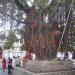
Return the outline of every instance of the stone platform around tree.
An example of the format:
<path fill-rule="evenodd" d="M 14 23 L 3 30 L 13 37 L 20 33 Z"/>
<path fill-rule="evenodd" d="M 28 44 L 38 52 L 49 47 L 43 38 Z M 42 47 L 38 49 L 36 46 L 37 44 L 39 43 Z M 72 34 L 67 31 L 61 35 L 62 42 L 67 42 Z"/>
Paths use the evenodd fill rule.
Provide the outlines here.
<path fill-rule="evenodd" d="M 69 60 L 63 61 L 54 60 L 50 61 L 44 61 L 36 60 L 34 61 L 30 60 L 29 62 L 28 60 L 26 67 L 25 65 L 26 70 L 33 72 L 45 72 L 58 71 L 69 70 L 73 68 L 73 64 L 72 61 L 67 61 Z"/>
<path fill-rule="evenodd" d="M 26 68 L 22 67 L 15 67 L 13 72 L 14 74 L 15 75 L 75 75 L 75 70 L 73 70 L 73 65 L 71 61 L 39 61 L 41 60 L 37 61 L 38 60 L 34 61 L 28 61 L 27 65 L 24 67 Z"/>

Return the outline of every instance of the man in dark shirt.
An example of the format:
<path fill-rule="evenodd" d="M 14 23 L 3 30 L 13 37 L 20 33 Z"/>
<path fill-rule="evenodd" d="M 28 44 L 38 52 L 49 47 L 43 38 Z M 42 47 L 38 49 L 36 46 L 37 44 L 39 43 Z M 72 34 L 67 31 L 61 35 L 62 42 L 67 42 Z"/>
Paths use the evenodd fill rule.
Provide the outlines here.
<path fill-rule="evenodd" d="M 11 60 L 9 56 L 8 63 L 8 74 L 11 74 L 12 66 L 12 58 Z"/>

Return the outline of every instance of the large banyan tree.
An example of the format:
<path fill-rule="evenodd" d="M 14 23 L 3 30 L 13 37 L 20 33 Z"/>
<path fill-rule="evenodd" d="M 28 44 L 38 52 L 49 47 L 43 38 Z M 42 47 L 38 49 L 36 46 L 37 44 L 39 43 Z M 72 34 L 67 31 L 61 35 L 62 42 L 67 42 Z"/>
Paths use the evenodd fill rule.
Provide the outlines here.
<path fill-rule="evenodd" d="M 69 34 L 68 32 L 69 32 L 71 25 L 72 21 L 71 23 L 72 17 L 72 0 L 66 0 L 60 1 L 62 0 L 58 1 L 60 0 L 55 1 L 57 0 L 52 0 L 50 4 L 49 1 L 50 0 L 40 0 L 36 1 L 38 0 L 33 1 L 32 5 L 30 8 L 28 5 L 26 1 L 25 0 L 25 5 L 22 4 L 20 0 L 15 0 L 15 2 L 19 9 L 24 11 L 26 13 L 25 28 L 24 40 L 25 42 L 25 50 L 26 50 L 30 53 L 32 52 L 36 54 L 36 59 L 42 60 L 55 58 L 56 56 L 57 51 L 61 49 L 60 47 L 63 43 L 64 47 L 64 49 L 67 47 Z M 67 3 L 68 1 L 68 5 Z"/>
<path fill-rule="evenodd" d="M 22 33 L 24 40 L 24 47 L 27 52 L 29 60 L 30 58 L 31 60 L 31 54 L 30 56 L 31 52 L 32 52 L 36 54 L 36 59 L 41 60 L 47 60 L 47 59 L 49 60 L 56 57 L 57 51 L 64 50 L 68 50 L 66 49 L 70 47 L 69 44 L 70 43 L 72 42 L 68 41 L 72 38 L 70 36 L 71 34 L 71 30 L 73 26 L 71 25 L 73 24 L 72 22 L 73 16 L 72 18 L 73 14 L 72 11 L 73 11 L 72 9 L 73 5 L 73 0 L 15 0 L 14 3 L 12 1 L 8 0 L 9 3 L 10 1 L 13 5 L 11 6 L 14 7 L 15 5 L 15 3 L 17 8 L 16 12 L 18 10 L 24 13 L 23 14 L 23 15 L 19 15 L 22 17 L 25 14 L 25 19 L 21 20 L 17 20 L 17 18 L 14 18 L 12 13 L 11 16 L 7 13 L 6 15 L 12 18 L 13 19 L 18 22 L 17 26 L 20 23 L 24 25 L 23 29 L 23 33 Z M 11 11 L 11 13 L 16 9 L 14 8 L 13 7 L 13 11 Z"/>
<path fill-rule="evenodd" d="M 41 0 L 37 1 L 35 0 L 35 4 L 34 2 L 30 8 L 26 2 L 25 5 L 25 6 L 21 4 L 19 0 L 15 0 L 15 1 L 19 8 L 25 12 L 26 13 L 25 28 L 25 38 L 24 36 L 25 40 L 24 38 L 25 44 L 25 50 L 28 50 L 26 51 L 31 53 L 32 52 L 36 54 L 36 59 L 44 59 L 42 60 L 46 59 L 50 59 L 55 57 L 56 55 L 57 50 L 59 42 L 58 41 L 60 40 L 59 37 L 61 34 L 60 30 L 58 25 L 59 25 L 58 21 L 53 20 L 53 21 L 49 19 L 51 14 L 52 15 L 53 15 L 56 14 L 54 12 L 54 11 L 56 12 L 56 10 L 58 10 L 53 7 L 55 10 L 52 9 L 50 9 L 50 5 L 48 4 L 49 2 L 48 0 L 44 1 L 46 0 Z M 36 5 L 39 3 L 39 6 Z M 58 1 L 55 2 L 58 3 Z M 51 16 L 54 17 L 56 16 Z M 47 6 L 46 4 L 47 2 Z"/>

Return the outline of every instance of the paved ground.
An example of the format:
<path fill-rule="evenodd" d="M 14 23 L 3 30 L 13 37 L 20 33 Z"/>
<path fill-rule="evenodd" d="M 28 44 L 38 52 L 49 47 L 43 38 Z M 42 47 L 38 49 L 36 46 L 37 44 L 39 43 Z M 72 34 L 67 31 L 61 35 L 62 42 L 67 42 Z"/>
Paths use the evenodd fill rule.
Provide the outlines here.
<path fill-rule="evenodd" d="M 8 75 L 8 70 L 6 69 L 4 73 L 1 66 L 1 63 L 0 65 L 0 75 Z M 12 75 L 11 73 L 10 75 Z"/>
<path fill-rule="evenodd" d="M 4 73 L 0 67 L 0 75 L 8 75 L 8 71 L 6 70 Z"/>
<path fill-rule="evenodd" d="M 5 72 L 3 72 L 1 62 L 0 65 L 0 75 L 8 75 L 8 71 L 7 68 Z M 12 75 L 12 74 L 11 73 L 11 75 Z"/>
<path fill-rule="evenodd" d="M 4 72 L 2 71 L 1 64 L 0 65 L 0 75 L 8 75 L 8 71 L 7 70 Z M 71 60 L 73 61 L 73 66 L 75 70 L 75 60 Z M 12 74 L 11 73 L 11 75 L 12 75 Z"/>
<path fill-rule="evenodd" d="M 0 67 L 0 75 L 8 75 L 8 71 L 6 70 L 4 73 Z M 14 75 L 12 74 L 14 73 L 10 74 L 10 75 Z"/>

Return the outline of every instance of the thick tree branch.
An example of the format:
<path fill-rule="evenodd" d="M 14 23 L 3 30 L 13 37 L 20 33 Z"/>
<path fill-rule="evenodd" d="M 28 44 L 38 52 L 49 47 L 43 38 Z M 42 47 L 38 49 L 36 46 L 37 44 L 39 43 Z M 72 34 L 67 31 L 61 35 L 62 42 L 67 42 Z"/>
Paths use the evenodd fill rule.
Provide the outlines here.
<path fill-rule="evenodd" d="M 19 9 L 24 11 L 25 13 L 29 14 L 30 12 L 30 8 L 26 2 L 24 7 L 22 4 L 18 1 L 20 0 L 15 0 L 15 2 Z"/>
<path fill-rule="evenodd" d="M 11 18 L 19 23 L 21 23 L 25 24 L 25 21 L 22 21 L 15 18 L 15 17 L 8 14 L 5 14 L 10 17 L 11 17 Z"/>
<path fill-rule="evenodd" d="M 5 14 L 9 17 L 11 17 L 11 19 L 12 19 L 18 22 L 18 23 L 22 23 L 25 24 L 25 21 L 22 21 L 15 18 L 15 17 L 8 14 Z"/>
<path fill-rule="evenodd" d="M 19 23 L 21 23 L 25 24 L 25 21 L 22 21 L 17 19 L 13 16 L 9 15 L 11 14 L 4 13 L 4 15 L 2 11 L 0 11 L 1 14 L 3 14 L 3 16 L 7 16 L 16 21 Z"/>

